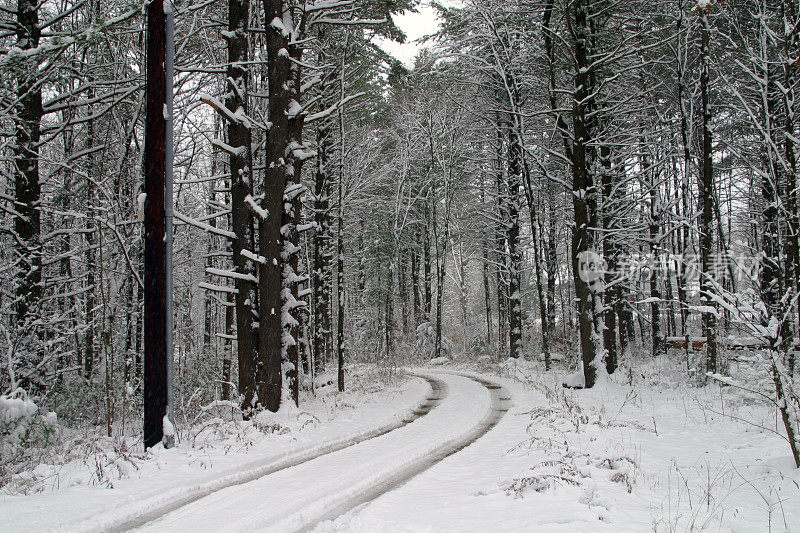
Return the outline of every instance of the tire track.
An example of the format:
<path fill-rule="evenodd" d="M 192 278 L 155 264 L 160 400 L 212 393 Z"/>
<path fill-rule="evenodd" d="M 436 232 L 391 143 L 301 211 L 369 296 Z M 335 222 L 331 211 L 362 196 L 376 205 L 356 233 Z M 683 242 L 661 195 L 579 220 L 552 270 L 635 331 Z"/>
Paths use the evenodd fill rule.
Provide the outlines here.
<path fill-rule="evenodd" d="M 180 530 L 213 531 L 273 531 L 282 533 L 292 531 L 309 531 L 320 523 L 342 515 L 404 484 L 416 476 L 476 441 L 500 421 L 510 406 L 510 396 L 502 386 L 480 376 L 460 375 L 456 372 L 426 372 L 410 373 L 431 383 L 431 393 L 426 401 L 418 405 L 403 422 L 425 416 L 447 397 L 442 406 L 423 421 L 380 439 L 368 439 L 357 446 L 346 447 L 335 454 L 328 454 L 256 480 L 248 486 L 210 494 L 207 499 L 178 509 L 143 525 L 146 531 Z M 488 399 L 480 390 L 488 390 Z M 476 406 L 483 412 L 474 413 Z"/>
<path fill-rule="evenodd" d="M 466 434 L 444 445 L 433 453 L 418 460 L 402 471 L 390 476 L 385 480 L 353 498 L 349 498 L 321 516 L 300 528 L 296 531 L 310 531 L 323 522 L 334 519 L 374 500 L 386 493 L 402 486 L 418 475 L 432 467 L 446 458 L 458 452 L 475 442 L 498 424 L 510 407 L 511 396 L 505 388 L 498 384 L 487 379 L 457 372 L 449 372 L 472 380 L 486 387 L 490 394 L 491 400 L 490 408 L 478 425 Z M 414 374 L 420 377 L 426 377 L 421 374 Z"/>
<path fill-rule="evenodd" d="M 431 388 L 426 398 L 415 407 L 404 414 L 399 420 L 360 434 L 315 446 L 287 457 L 250 470 L 244 474 L 235 474 L 197 486 L 191 493 L 170 499 L 166 502 L 155 507 L 149 506 L 147 510 L 130 517 L 114 520 L 99 526 L 94 522 L 87 527 L 75 526 L 78 531 L 99 531 L 120 532 L 132 530 L 146 525 L 178 509 L 201 499 L 215 492 L 231 487 L 248 483 L 282 470 L 297 466 L 301 464 L 381 436 L 403 427 L 426 415 L 444 400 L 448 394 L 448 388 L 445 382 L 432 376 L 411 374 L 427 381 Z"/>

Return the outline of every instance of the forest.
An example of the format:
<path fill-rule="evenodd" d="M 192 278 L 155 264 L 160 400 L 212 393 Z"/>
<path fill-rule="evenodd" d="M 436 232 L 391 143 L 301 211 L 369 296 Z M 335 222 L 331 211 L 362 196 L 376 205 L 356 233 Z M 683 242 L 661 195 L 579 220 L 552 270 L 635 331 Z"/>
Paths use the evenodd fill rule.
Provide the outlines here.
<path fill-rule="evenodd" d="M 157 9 L 174 17 L 174 103 L 163 115 L 172 131 L 174 192 L 165 209 L 172 222 L 173 415 L 162 431 L 187 436 L 209 410 L 232 409 L 240 421 L 303 406 L 326 387 L 342 393 L 369 376 L 391 383 L 412 367 L 461 364 L 555 377 L 557 394 L 658 378 L 653 361 L 668 361 L 690 388 L 747 394 L 768 406 L 785 453 L 800 468 L 800 210 L 797 175 L 800 138 L 800 5 L 794 0 L 470 0 L 425 3 L 438 16 L 439 30 L 426 39 L 411 67 L 384 51 L 379 42 L 406 40 L 397 17 L 423 7 L 418 0 L 165 0 Z M 0 488 L 34 466 L 69 431 L 141 444 L 146 311 L 145 219 L 155 200 L 145 193 L 145 163 L 153 154 L 146 128 L 149 0 L 1 0 L 0 5 L 0 372 Z"/>

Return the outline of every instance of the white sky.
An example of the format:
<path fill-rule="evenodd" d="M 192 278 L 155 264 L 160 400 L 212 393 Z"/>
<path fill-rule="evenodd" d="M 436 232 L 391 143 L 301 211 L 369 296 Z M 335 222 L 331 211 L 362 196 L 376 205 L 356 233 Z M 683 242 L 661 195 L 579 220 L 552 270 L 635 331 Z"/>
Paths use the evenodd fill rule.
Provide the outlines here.
<path fill-rule="evenodd" d="M 420 49 L 428 44 L 422 45 L 414 41 L 420 38 L 435 33 L 439 28 L 438 18 L 434 9 L 427 5 L 420 5 L 416 13 L 408 12 L 394 17 L 395 23 L 406 35 L 406 42 L 402 44 L 384 39 L 376 39 L 377 43 L 383 50 L 397 58 L 408 68 L 413 67 L 414 59 Z"/>

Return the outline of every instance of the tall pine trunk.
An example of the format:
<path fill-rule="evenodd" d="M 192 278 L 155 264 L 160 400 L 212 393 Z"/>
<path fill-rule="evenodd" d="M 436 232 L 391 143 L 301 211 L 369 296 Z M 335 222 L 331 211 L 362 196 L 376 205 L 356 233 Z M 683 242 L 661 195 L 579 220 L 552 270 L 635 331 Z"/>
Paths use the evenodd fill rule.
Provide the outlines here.
<path fill-rule="evenodd" d="M 573 277 L 577 301 L 584 387 L 591 388 L 595 383 L 603 348 L 602 331 L 602 319 L 598 318 L 599 304 L 595 284 L 603 280 L 592 280 L 590 268 L 596 242 L 597 214 L 597 191 L 591 174 L 593 149 L 591 142 L 594 89 L 590 72 L 590 55 L 589 6 L 586 0 L 576 0 L 572 6 L 574 37 L 575 70 L 572 116 L 573 124 L 572 162 L 574 227 L 572 237 L 572 257 Z"/>
<path fill-rule="evenodd" d="M 700 62 L 700 81 L 702 127 L 700 172 L 698 186 L 699 193 L 698 198 L 701 215 L 699 232 L 701 269 L 700 290 L 703 305 L 715 309 L 717 305 L 710 299 L 713 288 L 712 274 L 714 267 L 714 237 L 715 233 L 713 165 L 712 156 L 711 109 L 709 99 L 709 49 L 710 31 L 708 17 L 709 4 L 708 8 L 699 8 L 701 27 Z M 717 372 L 716 316 L 713 311 L 702 312 L 702 328 L 706 341 L 706 371 Z"/>
<path fill-rule="evenodd" d="M 235 279 L 236 294 L 235 298 L 238 366 L 238 390 L 243 399 L 242 409 L 248 410 L 253 407 L 256 390 L 256 372 L 258 327 L 256 321 L 259 300 L 254 281 L 256 270 L 253 264 L 242 252 L 254 252 L 255 237 L 253 219 L 245 201 L 253 193 L 251 155 L 251 131 L 244 123 L 229 121 L 227 128 L 228 144 L 234 149 L 229 158 L 231 177 L 232 229 L 236 236 L 232 246 L 234 269 L 240 276 Z M 229 85 L 225 105 L 234 114 L 241 108 L 246 114 L 248 108 L 247 95 L 249 79 L 246 63 L 248 59 L 248 45 L 247 29 L 249 24 L 250 0 L 229 0 L 228 43 L 228 56 L 227 77 Z"/>

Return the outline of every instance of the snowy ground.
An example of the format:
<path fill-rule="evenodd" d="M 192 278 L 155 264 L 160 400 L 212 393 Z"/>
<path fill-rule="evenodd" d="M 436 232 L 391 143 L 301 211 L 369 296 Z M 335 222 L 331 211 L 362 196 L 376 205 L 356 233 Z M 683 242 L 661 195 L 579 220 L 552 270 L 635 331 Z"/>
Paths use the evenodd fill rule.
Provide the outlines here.
<path fill-rule="evenodd" d="M 565 390 L 560 386 L 565 373 L 542 374 L 540 365 L 522 362 L 506 365 L 504 382 L 514 399 L 514 406 L 491 432 L 471 446 L 431 468 L 402 487 L 361 508 L 318 527 L 317 531 L 615 531 L 795 531 L 800 529 L 800 472 L 794 468 L 787 444 L 774 431 L 777 420 L 770 409 L 743 401 L 735 392 L 715 385 L 702 389 L 685 384 L 680 377 L 668 384 L 663 376 L 681 376 L 682 370 L 663 362 L 639 369 L 647 374 L 628 373 L 618 377 L 633 380 L 634 387 L 613 380 L 590 390 Z M 659 382 L 648 382 L 647 375 L 660 375 Z"/>
<path fill-rule="evenodd" d="M 590 390 L 564 390 L 561 385 L 565 372 L 557 370 L 545 375 L 539 363 L 520 362 L 501 365 L 452 365 L 431 367 L 433 371 L 466 370 L 501 381 L 513 399 L 513 406 L 494 428 L 471 445 L 374 500 L 317 527 L 315 531 L 599 531 L 788 531 L 800 529 L 800 473 L 794 467 L 774 411 L 724 386 L 697 387 L 687 383 L 682 369 L 664 359 L 624 372 Z M 86 474 L 86 465 L 63 466 L 59 477 L 61 488 L 27 496 L 0 496 L 0 531 L 74 530 L 78 524 L 100 524 L 102 517 L 134 508 L 145 495 L 178 492 L 224 475 L 234 475 L 299 448 L 362 431 L 388 421 L 420 402 L 430 387 L 418 378 L 394 389 L 347 395 L 337 400 L 325 395 L 306 409 L 320 419 L 296 417 L 285 434 L 267 434 L 252 427 L 227 436 L 211 435 L 204 445 L 194 449 L 185 441 L 178 450 L 160 450 L 137 466 L 127 479 L 113 480 L 113 490 L 103 485 L 67 485 L 73 468 L 75 480 Z M 249 505 L 221 504 L 212 523 L 195 512 L 176 515 L 176 529 L 191 524 L 192 530 L 223 529 L 236 523 L 247 529 L 273 520 L 276 513 L 290 515 L 289 496 L 276 502 L 268 495 L 295 482 L 293 506 L 312 497 L 315 483 L 329 483 L 341 473 L 343 484 L 353 486 L 368 476 L 351 468 L 373 452 L 346 461 L 302 466 L 271 475 Z M 451 401 L 434 408 L 431 414 L 397 431 L 384 444 L 372 443 L 376 463 L 361 466 L 375 478 L 385 474 L 387 449 L 393 464 L 403 464 L 403 455 L 430 445 L 431 440 L 466 431 L 486 408 L 486 392 L 463 378 L 447 377 Z M 269 502 L 272 508 L 255 509 L 260 501 Z"/>
<path fill-rule="evenodd" d="M 11 487 L 5 487 L 0 493 L 0 531 L 89 530 L 147 509 L 152 504 L 183 497 L 198 489 L 231 479 L 305 449 L 313 450 L 324 442 L 340 441 L 394 423 L 423 400 L 430 389 L 426 381 L 405 378 L 401 384 L 378 383 L 375 379 L 376 373 L 362 370 L 349 376 L 352 391 L 341 394 L 335 393 L 335 385 L 320 390 L 317 396 L 304 402 L 301 412 L 288 412 L 255 425 L 248 422 L 215 423 L 215 418 L 195 439 L 185 433 L 178 447 L 168 450 L 158 447 L 146 456 L 121 450 L 119 441 L 98 442 L 96 453 L 58 466 L 43 464 L 21 478 L 31 478 L 27 485 L 33 488 L 30 494 L 9 494 Z M 17 488 L 26 486 L 19 478 L 14 484 Z"/>
<path fill-rule="evenodd" d="M 224 531 L 233 532 L 268 531 L 281 532 L 302 530 L 316 523 L 319 517 L 367 499 L 369 495 L 394 487 L 405 471 L 425 462 L 426 458 L 451 445 L 478 427 L 491 409 L 490 392 L 478 382 L 459 376 L 442 374 L 438 376 L 446 385 L 446 395 L 440 404 L 427 415 L 397 430 L 259 479 L 245 485 L 231 487 L 175 511 L 147 525 L 144 531 Z"/>

